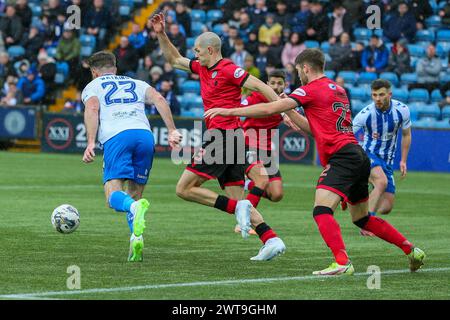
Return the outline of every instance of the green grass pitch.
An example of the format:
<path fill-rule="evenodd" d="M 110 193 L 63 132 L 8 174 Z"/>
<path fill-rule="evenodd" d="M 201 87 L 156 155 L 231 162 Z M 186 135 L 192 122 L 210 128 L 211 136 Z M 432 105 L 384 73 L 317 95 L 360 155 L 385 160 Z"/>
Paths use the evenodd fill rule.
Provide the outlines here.
<path fill-rule="evenodd" d="M 101 182 L 101 156 L 91 165 L 82 164 L 80 155 L 0 153 L 0 299 L 22 298 L 95 299 L 450 299 L 450 174 L 410 172 L 405 180 L 400 180 L 397 173 L 397 198 L 394 211 L 386 218 L 413 242 L 427 253 L 426 266 L 415 274 L 407 272 L 407 259 L 399 249 L 376 238 L 361 237 L 356 227 L 351 222 L 348 212 L 335 212 L 357 274 L 353 277 L 323 278 L 310 277 L 312 271 L 326 267 L 332 260 L 331 254 L 323 242 L 312 217 L 314 187 L 321 168 L 298 165 L 281 165 L 285 186 L 285 198 L 279 203 L 271 203 L 263 199 L 259 208 L 268 223 L 284 240 L 287 246 L 286 254 L 270 262 L 255 262 L 248 259 L 258 252 L 261 244 L 255 235 L 246 241 L 233 232 L 235 217 L 210 208 L 181 200 L 175 196 L 175 184 L 185 166 L 175 166 L 167 159 L 156 158 L 145 196 L 151 203 L 145 235 L 144 263 L 127 263 L 129 231 L 124 215 L 106 207 Z M 81 214 L 81 225 L 73 234 L 61 235 L 51 227 L 50 216 L 53 209 L 63 203 L 73 204 Z M 67 267 L 77 265 L 81 271 L 81 289 L 74 292 L 67 288 Z M 366 272 L 369 265 L 376 265 L 382 270 L 380 289 L 368 290 Z M 206 184 L 219 192 L 215 180 Z"/>

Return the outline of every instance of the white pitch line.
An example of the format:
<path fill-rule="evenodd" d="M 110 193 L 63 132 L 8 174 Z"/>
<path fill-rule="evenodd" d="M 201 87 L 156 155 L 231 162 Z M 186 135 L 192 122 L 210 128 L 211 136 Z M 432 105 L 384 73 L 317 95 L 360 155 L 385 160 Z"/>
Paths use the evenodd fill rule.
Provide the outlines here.
<path fill-rule="evenodd" d="M 184 287 L 212 286 L 231 285 L 238 285 L 252 283 L 279 282 L 286 281 L 299 281 L 316 280 L 328 278 L 335 279 L 344 279 L 341 277 L 337 278 L 333 276 L 320 276 L 310 275 L 308 276 L 287 277 L 271 278 L 239 279 L 233 280 L 211 281 L 193 282 L 181 283 L 163 284 L 110 288 L 98 288 L 82 290 L 62 291 L 36 292 L 37 293 L 8 294 L 0 295 L 0 298 L 11 299 L 39 299 L 40 297 L 73 295 L 84 294 L 105 293 L 158 289 Z M 404 269 L 400 270 L 388 270 L 380 273 L 383 275 L 410 273 L 410 269 Z M 439 272 L 450 271 L 450 267 L 446 267 L 442 268 L 433 268 L 420 270 L 419 273 L 430 272 Z M 369 276 L 369 273 L 362 272 L 360 273 L 355 273 L 354 276 Z"/>

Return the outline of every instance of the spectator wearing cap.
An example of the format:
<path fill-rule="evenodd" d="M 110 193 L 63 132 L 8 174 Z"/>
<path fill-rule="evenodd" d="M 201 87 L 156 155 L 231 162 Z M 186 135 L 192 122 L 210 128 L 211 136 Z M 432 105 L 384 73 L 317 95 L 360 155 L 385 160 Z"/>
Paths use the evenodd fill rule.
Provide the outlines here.
<path fill-rule="evenodd" d="M 74 35 L 74 31 L 70 29 L 66 28 L 63 32 L 63 34 L 58 44 L 55 57 L 59 61 L 63 61 L 69 64 L 71 74 L 74 75 L 79 64 L 79 57 L 81 49 L 81 45 L 79 39 Z"/>
<path fill-rule="evenodd" d="M 3 40 L 6 46 L 8 47 L 12 45 L 17 45 L 20 41 L 22 37 L 23 31 L 22 21 L 18 15 L 17 17 L 15 6 L 11 5 L 6 6 L 6 11 L 4 16 L 0 18 L 0 31 L 3 37 Z"/>
<path fill-rule="evenodd" d="M 238 66 L 242 68 L 244 67 L 244 63 L 245 59 L 249 54 L 244 48 L 244 43 L 242 39 L 237 39 L 235 42 L 235 51 L 230 57 L 233 62 Z"/>
<path fill-rule="evenodd" d="M 31 27 L 27 33 L 25 33 L 22 39 L 21 44 L 25 49 L 25 56 L 29 58 L 30 60 L 35 61 L 40 48 L 42 48 L 44 43 L 44 39 L 42 35 L 41 35 L 37 26 L 31 26 Z"/>
<path fill-rule="evenodd" d="M 284 46 L 281 56 L 282 63 L 285 68 L 288 64 L 294 64 L 295 66 L 295 60 L 298 54 L 300 54 L 304 49 L 305 51 L 306 47 L 303 40 L 300 36 L 300 34 L 296 32 L 292 32 L 289 38 L 289 40 Z"/>
<path fill-rule="evenodd" d="M 416 30 L 416 20 L 413 14 L 409 11 L 408 6 L 406 2 L 401 2 L 398 6 L 398 12 L 386 21 L 383 28 L 384 32 L 384 36 L 392 42 L 395 42 L 402 38 L 406 38 L 410 43 L 414 41 Z"/>
<path fill-rule="evenodd" d="M 305 33 L 307 28 L 308 18 L 311 13 L 310 8 L 310 2 L 307 0 L 302 0 L 300 3 L 300 9 L 294 16 L 291 22 L 292 31 L 297 32 L 301 34 Z"/>
<path fill-rule="evenodd" d="M 98 49 L 102 49 L 105 44 L 105 39 L 107 32 L 111 29 L 112 25 L 112 18 L 109 9 L 105 8 L 103 0 L 93 0 L 93 5 L 87 12 L 85 16 L 82 20 L 83 27 L 86 28 L 86 34 L 92 35 L 96 37 L 98 44 Z"/>
<path fill-rule="evenodd" d="M 114 54 L 117 60 L 117 74 L 133 77 L 135 76 L 138 66 L 139 57 L 137 51 L 131 46 L 127 37 L 123 35 L 120 39 L 120 43 L 118 47 L 114 50 Z"/>
<path fill-rule="evenodd" d="M 17 87 L 23 94 L 24 99 L 23 100 L 24 104 L 39 104 L 43 98 L 45 94 L 45 86 L 44 82 L 35 70 L 29 69 L 27 73 L 27 76 L 20 78 L 18 82 Z"/>
<path fill-rule="evenodd" d="M 376 72 L 378 73 L 384 71 L 388 64 L 389 52 L 385 45 L 381 41 L 378 36 L 372 35 L 370 39 L 369 45 L 365 47 L 364 51 L 362 52 L 361 63 L 362 66 L 365 72 Z"/>
<path fill-rule="evenodd" d="M 346 10 L 341 3 L 337 2 L 334 6 L 332 14 L 330 20 L 329 29 L 329 33 L 328 35 L 330 44 L 334 44 L 344 32 L 350 34 L 352 26 L 352 22 L 349 15 L 347 14 Z"/>
<path fill-rule="evenodd" d="M 18 0 L 16 1 L 16 5 L 15 7 L 17 16 L 20 17 L 24 30 L 28 30 L 30 27 L 32 19 L 32 11 L 28 4 L 28 0 Z"/>
<path fill-rule="evenodd" d="M 428 90 L 430 94 L 435 89 L 440 88 L 440 84 L 439 79 L 442 68 L 442 64 L 440 59 L 436 55 L 436 50 L 435 45 L 431 44 L 427 46 L 426 56 L 418 60 L 416 67 L 416 71 L 418 78 L 417 83 L 408 85 L 410 89 L 417 88 L 424 88 Z"/>
<path fill-rule="evenodd" d="M 160 89 L 160 87 L 162 80 L 163 70 L 161 67 L 157 66 L 153 66 L 150 70 L 150 78 L 148 83 L 153 87 L 158 90 Z"/>
<path fill-rule="evenodd" d="M 339 42 L 331 45 L 329 50 L 329 54 L 331 58 L 331 62 L 326 64 L 327 69 L 332 70 L 337 72 L 341 70 L 349 70 L 352 65 L 352 48 L 350 40 L 350 37 L 348 33 L 345 32 L 341 34 Z"/>
<path fill-rule="evenodd" d="M 10 76 L 7 80 L 5 85 L 2 90 L 1 100 L 0 101 L 0 105 L 5 106 L 14 106 L 19 105 L 23 103 L 23 97 L 22 93 L 17 87 L 17 78 Z"/>
<path fill-rule="evenodd" d="M 323 9 L 323 4 L 317 0 L 313 0 L 311 3 L 311 14 L 308 16 L 306 33 L 307 35 L 307 39 L 316 41 L 321 42 L 328 40 L 328 35 L 329 19 L 327 13 Z"/>
<path fill-rule="evenodd" d="M 272 36 L 276 35 L 281 37 L 283 27 L 279 23 L 275 23 L 274 16 L 273 14 L 267 14 L 266 18 L 265 19 L 265 23 L 259 28 L 258 37 L 260 42 L 264 42 L 268 44 L 270 46 L 272 43 Z"/>
<path fill-rule="evenodd" d="M 409 73 L 413 71 L 411 65 L 411 60 L 409 52 L 407 47 L 407 43 L 406 39 L 401 39 L 395 43 L 392 47 L 389 57 L 388 67 L 386 71 L 395 72 L 399 76 L 404 73 Z"/>
<path fill-rule="evenodd" d="M 11 63 L 9 55 L 7 52 L 3 51 L 4 52 L 0 52 L 0 88 L 3 87 L 4 82 L 7 77 L 12 76 L 17 76 L 17 74 L 12 62 Z"/>
<path fill-rule="evenodd" d="M 53 92 L 55 85 L 54 79 L 56 74 L 56 64 L 54 59 L 48 56 L 44 49 L 37 56 L 38 63 L 36 68 L 45 84 L 45 86 L 48 92 Z"/>

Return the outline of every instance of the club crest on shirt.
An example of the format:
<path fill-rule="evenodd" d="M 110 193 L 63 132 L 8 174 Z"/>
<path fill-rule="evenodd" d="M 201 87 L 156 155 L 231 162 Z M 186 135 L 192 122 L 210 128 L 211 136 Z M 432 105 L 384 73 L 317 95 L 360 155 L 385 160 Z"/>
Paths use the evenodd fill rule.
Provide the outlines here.
<path fill-rule="evenodd" d="M 331 83 L 330 82 L 329 87 L 330 89 L 335 90 L 336 90 L 336 85 L 335 85 Z"/>
<path fill-rule="evenodd" d="M 216 77 L 218 72 L 216 71 L 215 70 L 212 74 L 212 79 L 214 79 Z"/>
<path fill-rule="evenodd" d="M 239 78 L 243 76 L 245 72 L 242 68 L 237 68 L 234 73 L 234 77 L 237 78 Z"/>
<path fill-rule="evenodd" d="M 297 95 L 300 96 L 306 96 L 306 93 L 303 89 L 299 88 L 297 89 L 292 93 Z"/>

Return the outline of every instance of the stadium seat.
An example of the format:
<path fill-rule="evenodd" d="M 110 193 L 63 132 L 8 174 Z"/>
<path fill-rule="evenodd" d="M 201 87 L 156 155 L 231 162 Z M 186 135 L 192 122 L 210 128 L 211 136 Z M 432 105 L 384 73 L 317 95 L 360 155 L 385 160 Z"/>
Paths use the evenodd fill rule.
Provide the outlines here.
<path fill-rule="evenodd" d="M 410 114 L 410 119 L 411 121 L 415 121 L 418 120 L 418 112 L 416 104 L 418 103 L 412 103 L 413 104 L 408 105 L 408 107 Z M 419 103 L 419 104 L 423 104 L 421 103 Z"/>
<path fill-rule="evenodd" d="M 223 35 L 223 24 L 217 24 L 213 26 L 212 31 L 220 36 Z"/>
<path fill-rule="evenodd" d="M 359 74 L 358 83 L 360 85 L 370 85 L 372 82 L 373 81 L 377 79 L 377 74 L 372 72 L 362 72 Z"/>
<path fill-rule="evenodd" d="M 330 79 L 334 79 L 336 74 L 335 71 L 330 70 L 326 70 L 325 73 L 326 77 Z"/>
<path fill-rule="evenodd" d="M 189 105 L 189 109 L 192 109 L 190 110 L 197 108 L 197 109 L 199 108 L 203 110 L 203 101 L 201 97 L 202 96 L 197 95 L 192 99 L 190 100 Z"/>
<path fill-rule="evenodd" d="M 450 30 L 438 30 L 437 32 L 436 39 L 438 43 L 443 42 L 450 42 Z"/>
<path fill-rule="evenodd" d="M 42 14 L 42 8 L 40 4 L 29 3 L 29 6 L 32 12 L 32 16 L 35 17 L 40 17 Z"/>
<path fill-rule="evenodd" d="M 188 76 L 188 72 L 187 72 L 183 70 L 178 69 L 174 69 L 175 74 L 177 78 L 181 78 L 186 79 Z"/>
<path fill-rule="evenodd" d="M 365 101 L 370 98 L 367 88 L 361 87 L 353 87 L 350 92 L 351 96 L 351 98 L 356 100 Z"/>
<path fill-rule="evenodd" d="M 189 37 L 187 38 L 186 39 L 186 45 L 188 49 L 193 48 L 195 43 L 195 37 Z"/>
<path fill-rule="evenodd" d="M 357 81 L 357 73 L 353 71 L 340 71 L 338 74 L 338 76 L 343 78 L 345 82 L 346 83 L 355 85 Z"/>
<path fill-rule="evenodd" d="M 437 0 L 429 0 L 429 2 L 434 14 L 437 14 L 439 10 L 439 7 L 436 1 Z"/>
<path fill-rule="evenodd" d="M 443 72 L 442 72 L 440 76 L 440 80 L 442 83 L 449 82 L 450 82 L 450 74 L 448 71 L 447 73 Z"/>
<path fill-rule="evenodd" d="M 83 57 L 88 57 L 92 55 L 94 51 L 94 49 L 92 47 L 88 46 L 82 46 L 81 49 L 80 55 Z"/>
<path fill-rule="evenodd" d="M 131 7 L 126 5 L 121 5 L 119 8 L 119 15 L 122 17 L 130 17 L 131 13 Z"/>
<path fill-rule="evenodd" d="M 425 105 L 418 110 L 418 113 L 419 119 L 426 117 L 432 117 L 436 119 L 437 121 L 440 117 L 441 113 L 439 106 L 436 104 L 428 104 L 426 105 Z"/>
<path fill-rule="evenodd" d="M 184 93 L 178 100 L 180 101 L 181 107 L 182 108 L 186 109 L 190 109 L 190 105 L 194 103 L 195 100 L 198 95 L 196 93 L 190 92 L 186 92 L 188 93 Z"/>
<path fill-rule="evenodd" d="M 193 93 L 200 94 L 200 83 L 197 81 L 191 80 L 187 80 L 181 84 L 181 91 L 184 93 Z"/>
<path fill-rule="evenodd" d="M 414 122 L 413 125 L 414 127 L 425 128 L 434 128 L 437 121 L 435 118 L 431 117 L 425 117 Z"/>
<path fill-rule="evenodd" d="M 440 120 L 435 122 L 434 124 L 434 128 L 443 129 L 450 129 L 450 120 L 448 119 L 443 119 L 445 120 Z"/>
<path fill-rule="evenodd" d="M 428 28 L 437 28 L 441 27 L 441 19 L 438 15 L 434 15 L 425 19 L 425 23 Z"/>
<path fill-rule="evenodd" d="M 318 41 L 312 40 L 306 40 L 304 43 L 304 44 L 306 47 L 307 48 L 318 48 L 320 47 L 320 43 Z"/>
<path fill-rule="evenodd" d="M 67 62 L 63 61 L 60 61 L 56 62 L 56 67 L 57 73 L 62 73 L 65 78 L 69 76 L 69 66 Z"/>
<path fill-rule="evenodd" d="M 186 52 L 186 57 L 191 60 L 195 59 L 195 53 L 192 49 L 188 49 Z"/>
<path fill-rule="evenodd" d="M 207 22 L 213 22 L 221 19 L 223 15 L 222 11 L 220 10 L 210 10 L 207 12 L 206 21 Z"/>
<path fill-rule="evenodd" d="M 79 39 L 82 46 L 88 46 L 94 48 L 95 48 L 96 44 L 96 40 L 95 36 L 86 34 L 82 35 L 81 35 Z"/>
<path fill-rule="evenodd" d="M 418 88 L 416 89 L 412 89 L 409 93 L 408 102 L 421 102 L 428 103 L 429 99 L 429 94 L 427 90 L 425 89 Z"/>
<path fill-rule="evenodd" d="M 326 54 L 330 53 L 329 52 L 330 45 L 329 42 L 325 41 L 323 41 L 320 46 L 321 50 Z"/>
<path fill-rule="evenodd" d="M 23 56 L 25 53 L 25 49 L 21 46 L 13 45 L 15 46 L 10 46 L 7 51 L 9 55 L 12 59 Z"/>
<path fill-rule="evenodd" d="M 55 74 L 54 81 L 55 83 L 60 85 L 64 84 L 65 80 L 65 76 L 61 73 L 60 74 L 59 72 Z"/>
<path fill-rule="evenodd" d="M 393 86 L 397 87 L 399 84 L 399 80 L 397 74 L 392 72 L 383 72 L 380 74 L 380 78 L 383 79 L 387 80 L 391 82 Z"/>
<path fill-rule="evenodd" d="M 440 102 L 443 98 L 439 89 L 436 89 L 432 91 L 431 97 L 431 101 L 432 103 L 436 102 Z"/>
<path fill-rule="evenodd" d="M 373 31 L 373 35 L 376 35 L 381 38 L 383 37 L 383 29 L 374 29 Z"/>
<path fill-rule="evenodd" d="M 417 83 L 417 74 L 415 73 L 405 73 L 401 75 L 400 80 L 401 78 L 401 83 L 405 85 L 416 83 Z"/>
<path fill-rule="evenodd" d="M 422 46 L 414 44 L 408 44 L 408 49 L 411 56 L 418 57 L 422 58 L 421 57 L 425 56 L 425 48 Z"/>
<path fill-rule="evenodd" d="M 50 47 L 46 49 L 47 53 L 48 56 L 53 58 L 54 57 L 55 57 L 57 50 L 57 48 L 55 47 Z"/>
<path fill-rule="evenodd" d="M 435 35 L 433 30 L 425 29 L 423 30 L 421 30 L 417 31 L 416 36 L 416 40 L 418 41 L 429 42 L 433 42 L 435 38 Z"/>
<path fill-rule="evenodd" d="M 442 119 L 446 120 L 444 119 L 450 120 L 450 106 L 447 106 L 442 109 Z"/>
<path fill-rule="evenodd" d="M 353 34 L 357 42 L 358 41 L 365 40 L 369 40 L 372 34 L 372 32 L 370 29 L 362 28 L 355 28 Z"/>
<path fill-rule="evenodd" d="M 366 105 L 364 102 L 358 99 L 352 99 L 351 101 L 351 105 L 352 115 L 355 115 L 359 113 Z"/>
<path fill-rule="evenodd" d="M 195 37 L 203 33 L 204 27 L 205 29 L 205 24 L 204 24 L 200 22 L 194 21 L 191 25 L 191 34 L 194 38 Z"/>
<path fill-rule="evenodd" d="M 406 103 L 408 99 L 409 94 L 407 90 L 405 89 L 401 89 L 393 88 L 392 93 L 393 93 L 392 98 L 400 101 Z"/>
<path fill-rule="evenodd" d="M 206 15 L 204 10 L 194 9 L 190 12 L 191 21 L 194 22 L 199 22 L 203 23 L 206 22 Z"/>

